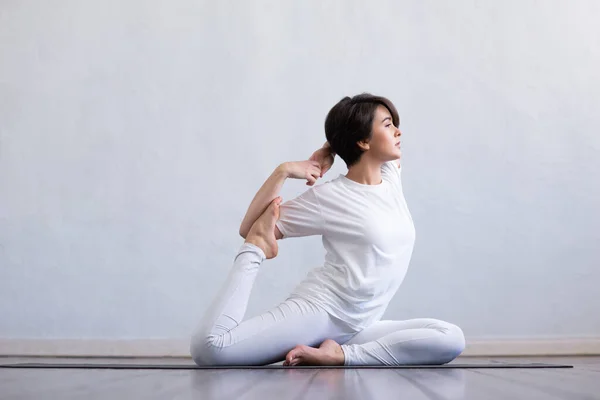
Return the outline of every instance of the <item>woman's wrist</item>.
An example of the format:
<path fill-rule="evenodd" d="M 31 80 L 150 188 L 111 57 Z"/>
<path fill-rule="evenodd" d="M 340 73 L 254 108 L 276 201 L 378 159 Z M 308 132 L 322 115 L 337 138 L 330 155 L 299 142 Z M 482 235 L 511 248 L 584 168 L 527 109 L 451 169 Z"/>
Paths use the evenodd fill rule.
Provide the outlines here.
<path fill-rule="evenodd" d="M 281 164 L 275 169 L 274 173 L 286 179 L 289 177 L 289 164 L 286 162 L 285 162 Z"/>
<path fill-rule="evenodd" d="M 325 143 L 322 148 L 328 150 L 330 154 L 335 155 L 335 154 L 332 150 L 329 142 L 328 141 L 326 142 Z"/>

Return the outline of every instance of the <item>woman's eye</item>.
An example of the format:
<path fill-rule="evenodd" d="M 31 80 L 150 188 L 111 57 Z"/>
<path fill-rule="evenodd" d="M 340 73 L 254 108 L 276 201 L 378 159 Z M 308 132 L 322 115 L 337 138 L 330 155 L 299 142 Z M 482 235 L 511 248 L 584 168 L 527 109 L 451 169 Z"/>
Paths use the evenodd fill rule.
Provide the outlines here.
<path fill-rule="evenodd" d="M 385 126 L 387 127 L 385 128 L 389 128 L 391 125 L 391 124 L 389 124 Z"/>

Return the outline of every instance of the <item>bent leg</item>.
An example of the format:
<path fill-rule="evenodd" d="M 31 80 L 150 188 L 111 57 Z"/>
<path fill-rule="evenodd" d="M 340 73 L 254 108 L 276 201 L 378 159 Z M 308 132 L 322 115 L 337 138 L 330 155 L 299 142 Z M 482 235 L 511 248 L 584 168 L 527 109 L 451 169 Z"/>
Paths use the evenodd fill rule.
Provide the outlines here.
<path fill-rule="evenodd" d="M 192 345 L 198 342 L 198 337 L 209 336 L 213 338 L 221 337 L 240 324 L 245 314 L 251 291 L 261 264 L 266 258 L 263 251 L 257 246 L 250 243 L 244 243 L 236 256 L 231 270 L 219 293 L 207 310 L 205 316 L 193 335 Z"/>
<path fill-rule="evenodd" d="M 302 300 L 288 299 L 280 305 L 269 311 L 243 322 L 234 328 L 221 335 L 215 335 L 197 336 L 192 344 L 192 354 L 195 362 L 199 365 L 265 365 L 284 360 L 286 354 L 299 343 L 303 343 L 309 346 L 316 346 L 329 337 L 339 335 L 338 329 L 327 313 Z"/>
<path fill-rule="evenodd" d="M 345 356 L 345 365 L 404 365 L 427 364 L 444 364 L 453 360 L 464 350 L 465 340 L 462 330 L 457 326 L 443 321 L 432 319 L 415 319 L 404 321 L 380 321 L 365 329 L 341 346 Z"/>
<path fill-rule="evenodd" d="M 302 299 L 288 299 L 277 307 L 261 315 L 242 322 L 247 306 L 251 290 L 258 272 L 259 267 L 266 257 L 260 248 L 250 243 L 245 243 L 237 255 L 232 269 L 219 295 L 210 306 L 204 319 L 192 337 L 190 347 L 191 356 L 198 365 L 264 365 L 283 360 L 286 354 L 299 343 L 315 346 L 331 336 L 338 336 L 342 328 L 323 310 Z"/>

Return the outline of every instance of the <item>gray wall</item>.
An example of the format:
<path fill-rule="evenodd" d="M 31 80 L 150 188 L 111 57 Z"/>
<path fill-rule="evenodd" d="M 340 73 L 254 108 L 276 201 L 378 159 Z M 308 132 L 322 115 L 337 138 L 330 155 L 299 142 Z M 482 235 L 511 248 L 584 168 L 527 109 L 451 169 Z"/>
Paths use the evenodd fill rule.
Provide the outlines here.
<path fill-rule="evenodd" d="M 460 324 L 468 337 L 600 336 L 600 257 L 596 247 L 600 239 L 600 75 L 600 6 L 594 1 L 511 1 L 505 2 L 377 1 L 243 2 L 203 1 L 0 1 L 0 338 L 180 338 L 188 336 L 223 281 L 242 239 L 236 234 L 249 202 L 267 176 L 280 162 L 305 159 L 324 142 L 323 121 L 327 110 L 343 96 L 368 91 L 390 97 L 400 110 L 404 135 L 404 187 L 417 229 L 415 253 L 406 280 L 387 311 L 387 318 L 437 317 Z M 254 314 L 277 304 L 324 255 L 319 237 L 280 241 L 280 257 L 263 265 L 248 311 Z M 289 200 L 306 189 L 303 181 L 287 181 L 282 196 Z M 339 157 L 325 181 L 347 171 Z"/>

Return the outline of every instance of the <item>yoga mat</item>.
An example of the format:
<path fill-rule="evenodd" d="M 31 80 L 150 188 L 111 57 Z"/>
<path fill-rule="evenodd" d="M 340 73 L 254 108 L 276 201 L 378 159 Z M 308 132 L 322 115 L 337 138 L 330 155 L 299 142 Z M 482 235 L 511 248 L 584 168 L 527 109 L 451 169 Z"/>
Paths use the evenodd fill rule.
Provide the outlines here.
<path fill-rule="evenodd" d="M 281 365 L 251 366 L 198 366 L 191 364 L 122 364 L 100 363 L 49 363 L 20 363 L 0 365 L 0 368 L 22 368 L 55 369 L 136 369 L 145 370 L 149 369 L 168 370 L 200 370 L 223 369 L 438 369 L 442 368 L 451 369 L 463 368 L 474 369 L 480 369 L 484 368 L 495 369 L 522 368 L 573 368 L 573 365 L 568 365 L 537 363 L 525 363 L 521 364 L 509 363 L 493 363 L 469 364 L 453 363 L 441 365 L 414 365 L 392 366 L 305 366 L 285 367 Z"/>

